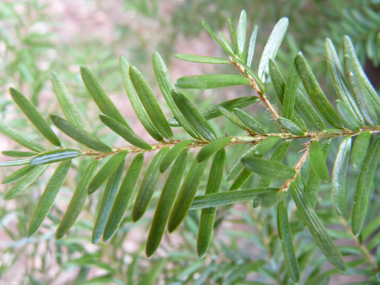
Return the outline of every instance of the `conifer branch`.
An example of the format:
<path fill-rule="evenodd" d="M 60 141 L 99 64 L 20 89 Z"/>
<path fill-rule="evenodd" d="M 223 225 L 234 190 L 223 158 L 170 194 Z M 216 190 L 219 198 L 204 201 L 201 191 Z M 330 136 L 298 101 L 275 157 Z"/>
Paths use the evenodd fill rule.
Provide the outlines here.
<path fill-rule="evenodd" d="M 254 145 L 259 143 L 269 137 L 277 137 L 281 139 L 287 140 L 310 139 L 310 141 L 316 140 L 336 138 L 336 137 L 357 136 L 363 132 L 369 131 L 372 133 L 380 133 L 380 126 L 378 127 L 366 127 L 357 132 L 349 131 L 351 130 L 342 130 L 331 132 L 321 131 L 323 132 L 306 132 L 304 135 L 300 136 L 289 133 L 269 133 L 266 135 L 256 133 L 252 133 L 246 136 L 232 136 L 231 141 L 227 143 L 226 147 L 234 145 L 239 145 L 250 144 Z M 164 142 L 149 144 L 152 148 L 148 150 L 133 146 L 129 146 L 113 148 L 113 152 L 102 152 L 94 150 L 83 151 L 81 156 L 88 156 L 95 157 L 96 159 L 114 155 L 122 151 L 127 151 L 133 153 L 139 153 L 154 152 L 166 147 L 173 147 L 179 143 L 183 142 L 183 140 L 169 140 Z M 192 140 L 194 141 L 185 147 L 187 149 L 195 149 L 202 148 L 211 142 L 204 140 Z M 308 145 L 307 145 L 300 160 L 293 168 L 298 172 L 302 168 L 305 158 L 308 154 Z"/>

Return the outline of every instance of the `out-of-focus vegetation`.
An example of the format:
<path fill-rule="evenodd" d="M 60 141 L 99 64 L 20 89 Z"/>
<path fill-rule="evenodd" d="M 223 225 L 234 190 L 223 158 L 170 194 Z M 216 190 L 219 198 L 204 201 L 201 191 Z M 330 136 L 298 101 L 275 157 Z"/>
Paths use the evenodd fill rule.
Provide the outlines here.
<path fill-rule="evenodd" d="M 80 1 L 82 7 L 102 12 L 110 27 L 109 34 L 92 36 L 91 26 L 69 37 L 65 31 L 66 15 L 55 14 L 52 1 L 4 1 L 0 3 L 0 119 L 38 140 L 40 135 L 32 129 L 11 102 L 7 91 L 10 86 L 23 91 L 42 114 L 47 114 L 58 109 L 57 104 L 49 99 L 53 98 L 49 72 L 56 71 L 73 96 L 80 112 L 90 115 L 85 122 L 95 133 L 112 146 L 117 139 L 115 134 L 104 136 L 103 129 L 92 120 L 98 115 L 87 111 L 94 106 L 78 75 L 80 64 L 89 66 L 104 87 L 120 105 L 126 104 L 118 63 L 119 56 L 124 55 L 150 78 L 151 74 L 151 53 L 157 49 L 169 64 L 169 69 L 174 71 L 187 68 L 186 63 L 181 65 L 171 56 L 182 47 L 192 45 L 205 33 L 200 22 L 205 19 L 216 30 L 229 31 L 224 18 L 229 17 L 236 22 L 242 8 L 247 11 L 250 23 L 259 24 L 258 50 L 259 54 L 273 26 L 283 15 L 290 19 L 289 31 L 277 57 L 280 67 L 289 66 L 299 50 L 303 50 L 318 78 L 324 83 L 327 72 L 324 56 L 323 39 L 328 36 L 338 45 L 343 35 L 349 35 L 352 39 L 361 62 L 366 64 L 369 77 L 373 74 L 378 75 L 379 57 L 376 36 L 380 29 L 380 2 L 373 0 L 304 1 L 300 0 L 279 1 L 187 0 L 170 3 L 157 1 L 112 1 L 107 5 L 100 1 Z M 185 224 L 178 235 L 165 235 L 163 244 L 153 259 L 147 259 L 143 252 L 145 234 L 151 215 L 134 224 L 129 211 L 116 235 L 110 242 L 92 245 L 89 234 L 94 224 L 94 213 L 98 197 L 91 196 L 85 206 L 79 220 L 65 239 L 55 241 L 54 233 L 70 197 L 87 165 L 74 163 L 75 171 L 62 189 L 56 203 L 36 237 L 27 238 L 27 226 L 40 195 L 51 173 L 42 178 L 29 189 L 27 195 L 21 195 L 11 202 L 0 201 L 0 284 L 70 284 L 157 284 L 158 279 L 163 284 L 243 284 L 277 284 L 282 279 L 277 275 L 285 270 L 275 263 L 282 258 L 278 240 L 274 243 L 275 227 L 275 213 L 271 210 L 256 211 L 251 205 L 235 207 L 226 214 L 226 221 L 214 231 L 218 237 L 211 240 L 210 253 L 203 259 L 199 259 L 195 251 L 199 216 L 194 210 L 185 220 Z M 313 261 L 311 279 L 320 274 L 325 260 L 320 255 L 314 260 L 315 251 L 309 235 L 305 234 L 304 241 L 297 243 L 297 247 L 308 247 L 302 257 L 306 268 Z M 219 102 L 229 96 L 218 91 L 218 96 L 210 96 L 210 91 L 188 93 L 200 108 L 208 106 L 211 101 Z M 236 127 L 228 122 L 212 124 L 220 136 L 227 132 L 234 134 Z M 331 205 L 328 186 L 321 190 L 320 205 Z M 218 56 L 223 51 L 211 40 L 205 50 L 214 52 L 209 56 Z M 319 216 L 325 221 L 335 225 L 337 218 L 322 210 Z M 244 152 L 240 149 L 232 149 L 229 158 Z M 325 93 L 334 93 L 333 87 L 326 82 Z M 253 176 L 244 185 L 252 185 L 258 179 Z M 261 110 L 253 109 L 269 120 L 269 115 Z M 294 155 L 286 158 L 294 164 L 298 156 Z M 374 195 L 373 204 L 380 199 L 378 191 Z M 250 90 L 240 87 L 239 92 L 250 94 Z M 328 284 L 329 276 L 321 279 L 322 284 Z M 374 205 L 370 217 L 378 215 Z M 338 145 L 333 143 L 331 153 L 335 153 Z M 348 237 L 334 229 L 331 233 Z M 227 190 L 229 186 L 223 181 L 222 189 Z M 0 169 L 2 177 L 10 173 Z M 200 187 L 205 188 L 207 181 L 202 181 Z M 331 166 L 335 157 L 328 157 Z M 348 177 L 347 185 L 355 179 Z M 228 167 L 234 164 L 232 160 L 227 162 Z M 5 184 L 2 193 L 9 189 Z M 379 175 L 374 182 L 379 185 Z M 353 248 L 346 247 L 347 254 Z M 373 244 L 380 239 L 378 234 Z M 379 256 L 379 248 L 374 254 Z M 123 114 L 129 113 L 126 107 Z M 10 142 L 1 136 L 2 141 Z"/>

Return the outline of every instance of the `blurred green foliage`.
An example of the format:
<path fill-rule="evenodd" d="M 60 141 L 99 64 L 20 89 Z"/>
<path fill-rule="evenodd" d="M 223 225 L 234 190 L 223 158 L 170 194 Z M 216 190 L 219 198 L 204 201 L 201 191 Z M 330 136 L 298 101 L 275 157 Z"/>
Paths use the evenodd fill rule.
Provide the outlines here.
<path fill-rule="evenodd" d="M 32 238 L 27 238 L 27 226 L 37 200 L 47 181 L 47 176 L 32 186 L 28 194 L 20 196 L 15 200 L 17 205 L 0 201 L 0 279 L 21 284 L 49 284 L 61 279 L 66 284 L 157 284 L 157 278 L 166 284 L 280 284 L 286 268 L 279 266 L 282 252 L 276 237 L 274 209 L 256 210 L 247 204 L 231 209 L 226 218 L 229 222 L 214 230 L 216 237 L 211 241 L 210 252 L 205 259 L 200 260 L 196 254 L 196 241 L 199 212 L 192 211 L 179 235 L 165 235 L 165 241 L 158 254 L 149 261 L 143 254 L 144 245 L 138 235 L 139 231 L 147 231 L 149 217 L 135 224 L 131 223 L 130 210 L 115 237 L 107 244 L 90 245 L 89 229 L 93 228 L 95 203 L 99 198 L 91 196 L 79 220 L 70 232 L 70 236 L 58 241 L 54 240 L 54 232 L 69 198 L 87 165 L 82 163 L 74 165 L 76 171 L 61 191 L 59 201 L 48 216 L 50 221 L 45 221 L 39 234 Z M 140 29 L 121 22 L 109 15 L 110 21 L 115 20 L 115 41 L 110 45 L 99 39 L 84 40 L 77 38 L 67 43 L 54 30 L 62 24 L 49 13 L 49 5 L 36 1 L 0 2 L 0 117 L 34 137 L 39 137 L 11 105 L 7 92 L 9 85 L 24 91 L 43 114 L 57 107 L 51 105 L 52 92 L 49 76 L 50 71 L 55 70 L 75 97 L 81 114 L 92 105 L 78 75 L 80 64 L 86 64 L 91 68 L 106 90 L 121 95 L 122 83 L 118 68 L 119 53 L 125 54 L 148 75 L 152 75 L 150 64 L 152 49 L 149 39 L 140 35 Z M 324 59 L 323 39 L 327 36 L 337 43 L 343 35 L 347 34 L 353 39 L 360 59 L 363 63 L 369 60 L 368 71 L 378 74 L 379 56 L 376 45 L 376 35 L 380 28 L 380 2 L 375 0 L 304 1 L 300 0 L 253 0 L 235 1 L 231 0 L 197 1 L 186 0 L 171 4 L 157 1 L 126 0 L 118 9 L 125 13 L 133 11 L 138 24 L 148 21 L 158 26 L 160 41 L 152 44 L 165 58 L 171 60 L 179 39 L 197 39 L 202 31 L 201 20 L 206 20 L 214 29 L 227 31 L 225 18 L 230 17 L 236 21 L 241 10 L 246 9 L 251 22 L 260 25 L 258 44 L 262 48 L 275 22 L 285 15 L 290 21 L 289 32 L 277 58 L 281 67 L 289 66 L 298 50 L 303 50 L 318 77 L 322 80 L 327 74 Z M 328 184 L 321 191 L 320 205 L 325 206 L 318 213 L 322 220 L 332 226 L 330 234 L 349 240 L 349 244 L 341 247 L 347 254 L 358 249 L 351 247 L 352 241 L 345 231 L 335 230 L 342 222 L 329 212 L 332 208 Z M 296 248 L 306 248 L 300 258 L 305 269 L 313 261 L 313 269 L 308 278 L 312 279 L 320 275 L 325 259 L 318 253 L 316 257 L 310 234 L 302 232 L 297 240 Z M 188 96 L 195 99 L 200 109 L 220 99 L 194 92 Z M 211 125 L 222 135 L 226 132 L 232 134 L 237 130 L 230 122 Z M 374 190 L 370 218 L 378 215 L 379 192 Z M 233 158 L 243 153 L 245 149 L 231 148 L 227 163 L 229 167 L 235 162 Z M 297 216 L 291 225 L 293 234 L 304 230 Z M 292 146 L 292 155 L 286 157 L 290 165 L 295 163 L 299 149 Z M 347 184 L 353 183 L 358 175 L 357 171 L 350 169 Z M 92 120 L 98 114 L 90 114 L 85 123 L 92 126 Z M 248 187 L 255 182 L 257 176 L 253 176 L 244 184 Z M 380 260 L 380 249 L 374 245 L 373 254 Z M 329 276 L 323 275 L 318 284 L 327 284 Z M 109 135 L 103 140 L 111 143 L 117 137 Z M 212 56 L 216 56 L 221 52 L 215 44 Z M 366 275 L 359 268 L 349 274 Z M 95 5 L 101 10 L 101 1 L 87 1 Z M 263 113 L 262 122 L 269 121 L 269 114 Z M 332 86 L 326 85 L 326 93 L 333 93 Z M 377 233 L 372 242 L 377 245 L 380 237 Z M 337 144 L 333 143 L 331 153 L 336 153 Z M 377 186 L 380 182 L 380 174 L 374 179 Z M 227 190 L 229 186 L 223 181 L 222 190 Z M 328 165 L 332 165 L 335 158 L 330 156 Z M 241 87 L 240 92 L 250 94 L 248 90 Z M 97 125 L 94 132 L 102 132 Z M 205 188 L 206 181 L 202 181 L 201 187 Z M 43 93 L 47 100 L 40 100 Z M 175 239 L 184 239 L 181 244 Z M 227 214 L 221 210 L 218 215 Z"/>

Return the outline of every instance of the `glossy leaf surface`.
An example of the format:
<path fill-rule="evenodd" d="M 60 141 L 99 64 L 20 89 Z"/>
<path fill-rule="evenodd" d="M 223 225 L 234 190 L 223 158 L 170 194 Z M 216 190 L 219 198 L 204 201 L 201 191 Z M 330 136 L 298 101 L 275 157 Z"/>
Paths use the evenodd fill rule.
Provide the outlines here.
<path fill-rule="evenodd" d="M 246 189 L 235 191 L 222 192 L 200 196 L 195 197 L 190 209 L 192 210 L 199 209 L 215 207 L 236 203 L 247 201 L 249 201 L 256 197 L 260 195 L 269 193 L 273 193 L 279 190 L 279 188 L 255 188 L 253 189 Z"/>
<path fill-rule="evenodd" d="M 278 122 L 281 126 L 283 128 L 287 131 L 295 135 L 302 136 L 306 135 L 305 134 L 303 130 L 296 124 L 292 121 L 283 117 L 279 117 L 277 120 Z"/>
<path fill-rule="evenodd" d="M 191 125 L 196 130 L 201 134 L 204 139 L 211 141 L 216 139 L 216 134 L 208 123 L 193 104 L 181 93 L 177 91 L 173 90 L 172 94 L 174 101 L 181 112 Z"/>
<path fill-rule="evenodd" d="M 206 159 L 200 163 L 195 160 L 187 174 L 176 199 L 169 217 L 168 228 L 168 232 L 173 232 L 181 223 L 185 218 L 190 208 L 195 196 L 200 182 L 204 172 L 207 166 L 208 159 Z"/>
<path fill-rule="evenodd" d="M 200 134 L 195 130 L 193 128 L 187 121 L 181 113 L 176 105 L 173 100 L 171 93 L 175 88 L 169 75 L 169 73 L 164 61 L 158 52 L 153 53 L 153 67 L 155 75 L 161 91 L 171 111 L 177 120 L 179 120 L 180 124 L 186 131 L 188 133 L 193 137 L 200 140 Z"/>
<path fill-rule="evenodd" d="M 152 148 L 151 146 L 138 136 L 135 134 L 133 130 L 126 127 L 111 117 L 104 115 L 100 115 L 100 120 L 111 129 L 120 136 L 133 145 L 138 147 L 142 149 L 149 150 Z"/>
<path fill-rule="evenodd" d="M 103 234 L 109 216 L 117 194 L 119 187 L 124 168 L 124 164 L 119 164 L 116 170 L 109 178 L 106 186 L 101 200 L 99 203 L 98 213 L 96 219 L 92 235 L 92 243 L 94 244 L 98 242 Z"/>
<path fill-rule="evenodd" d="M 332 182 L 331 180 L 332 188 L 332 199 L 336 210 L 339 215 L 343 214 L 346 207 L 347 202 L 346 185 L 347 174 L 348 164 L 351 148 L 351 137 L 347 136 L 341 141 L 335 161 L 332 174 Z"/>
<path fill-rule="evenodd" d="M 24 151 L 2 151 L 1 153 L 6 156 L 13 157 L 31 157 L 36 155 L 39 153 Z"/>
<path fill-rule="evenodd" d="M 287 79 L 284 92 L 283 107 L 283 117 L 290 119 L 292 118 L 295 105 L 299 81 L 299 75 L 295 61 L 291 66 Z"/>
<path fill-rule="evenodd" d="M 353 44 L 348 36 L 344 36 L 343 39 L 344 68 L 344 72 L 346 76 L 348 86 L 350 90 L 354 96 L 357 104 L 366 123 L 371 126 L 377 126 L 379 122 L 375 108 L 376 103 L 372 97 L 368 89 L 370 84 L 364 72 L 356 55 L 355 50 Z M 377 98 L 379 96 L 376 94 Z"/>
<path fill-rule="evenodd" d="M 233 56 L 233 52 L 226 47 L 221 40 L 217 37 L 208 24 L 204 21 L 202 21 L 202 24 L 203 26 L 214 40 L 230 55 Z"/>
<path fill-rule="evenodd" d="M 354 199 L 353 211 L 352 216 L 352 231 L 354 235 L 359 235 L 362 229 L 366 215 L 369 201 L 370 197 L 371 189 L 378 162 L 380 157 L 380 137 L 376 137 L 376 138 L 372 143 L 369 149 L 363 162 L 359 177 L 356 191 Z"/>
<path fill-rule="evenodd" d="M 146 250 L 146 254 L 148 257 L 152 256 L 159 246 L 164 233 L 175 198 L 179 188 L 180 184 L 188 163 L 189 157 L 189 150 L 183 150 L 178 157 L 175 162 L 171 170 L 161 194 L 153 219 L 150 229 L 147 241 Z"/>
<path fill-rule="evenodd" d="M 237 53 L 239 57 L 240 57 L 244 56 L 246 40 L 247 20 L 247 14 L 245 10 L 242 10 L 242 11 L 240 15 L 239 23 L 236 31 L 237 39 Z"/>
<path fill-rule="evenodd" d="M 174 56 L 179 59 L 186 61 L 198 63 L 215 64 L 229 64 L 230 62 L 230 61 L 226 59 L 213 57 L 203 56 L 194 55 L 186 54 L 175 54 Z"/>
<path fill-rule="evenodd" d="M 35 168 L 35 166 L 28 165 L 21 168 L 9 175 L 3 179 L 2 184 L 7 184 L 15 181 L 26 175 L 29 172 Z"/>
<path fill-rule="evenodd" d="M 313 170 L 321 180 L 328 181 L 329 181 L 329 172 L 326 164 L 321 146 L 319 142 L 320 141 L 313 141 L 310 145 L 310 158 L 311 166 Z"/>
<path fill-rule="evenodd" d="M 309 101 L 300 89 L 297 89 L 296 98 L 296 106 L 297 112 L 294 112 L 295 116 L 300 117 L 299 113 L 303 113 L 304 115 L 313 126 L 319 130 L 325 129 L 325 125 L 323 121 L 317 112 Z M 269 72 L 275 91 L 280 102 L 282 105 L 284 98 L 285 86 L 286 84 L 284 79 L 279 69 L 279 68 L 274 60 L 270 59 L 269 64 L 269 68 L 270 66 Z M 303 121 L 299 122 L 305 127 Z"/>
<path fill-rule="evenodd" d="M 120 70 L 123 80 L 123 82 L 132 106 L 139 120 L 144 127 L 147 131 L 154 139 L 158 141 L 162 141 L 163 139 L 162 135 L 159 132 L 151 120 L 144 107 L 132 83 L 129 72 L 130 66 L 129 62 L 127 60 L 124 56 L 121 56 L 119 64 L 120 66 Z"/>
<path fill-rule="evenodd" d="M 363 132 L 357 136 L 352 149 L 351 160 L 352 167 L 356 169 L 360 167 L 366 155 L 371 139 L 371 132 L 367 131 Z"/>
<path fill-rule="evenodd" d="M 88 194 L 92 194 L 117 170 L 120 165 L 124 163 L 124 160 L 128 152 L 129 151 L 121 151 L 110 158 L 102 167 L 94 177 L 90 184 L 88 188 Z"/>
<path fill-rule="evenodd" d="M 346 105 L 354 115 L 359 122 L 363 124 L 364 120 L 354 98 L 349 89 L 345 78 L 343 69 L 340 62 L 339 58 L 331 39 L 326 38 L 325 43 L 325 52 L 327 65 L 329 70 L 331 79 L 336 92 L 338 96 Z"/>
<path fill-rule="evenodd" d="M 5 167 L 16 166 L 25 165 L 30 163 L 31 159 L 17 159 L 19 160 L 14 160 L 3 162 L 0 163 L 0 167 Z"/>
<path fill-rule="evenodd" d="M 271 177 L 274 179 L 289 179 L 294 177 L 296 173 L 294 169 L 288 166 L 272 161 L 263 159 L 256 157 L 242 157 L 242 162 L 246 169 L 264 176 Z"/>
<path fill-rule="evenodd" d="M 177 143 L 173 148 L 172 147 L 166 156 L 163 159 L 160 165 L 160 172 L 163 173 L 180 154 L 189 144 L 193 142 L 192 140 L 188 140 Z"/>
<path fill-rule="evenodd" d="M 216 88 L 233 86 L 249 84 L 249 80 L 245 77 L 239 75 L 221 74 L 211 75 L 186 76 L 182 77 L 177 80 L 176 85 L 178 88 L 191 89 L 212 89 Z"/>
<path fill-rule="evenodd" d="M 199 162 L 201 162 L 210 157 L 210 156 L 226 146 L 231 140 L 233 138 L 229 137 L 221 137 L 223 138 L 219 138 L 211 142 L 202 148 L 198 153 L 196 159 Z"/>
<path fill-rule="evenodd" d="M 266 132 L 262 125 L 254 119 L 249 115 L 243 111 L 235 108 L 234 111 L 235 114 L 244 125 L 252 131 L 261 134 L 266 134 Z"/>
<path fill-rule="evenodd" d="M 45 148 L 39 144 L 31 140 L 26 138 L 25 135 L 24 135 L 20 133 L 16 130 L 8 126 L 7 126 L 2 123 L 0 123 L 0 133 L 4 134 L 6 136 L 10 139 L 27 148 L 37 152 L 41 152 L 45 150 Z"/>
<path fill-rule="evenodd" d="M 72 99 L 72 97 L 69 93 L 64 84 L 55 72 L 52 72 L 50 77 L 53 87 L 54 93 L 55 93 L 59 103 L 65 116 L 68 121 L 75 125 L 79 128 L 83 130 L 87 130 L 82 120 L 81 119 L 77 109 Z"/>
<path fill-rule="evenodd" d="M 352 112 L 347 106 L 346 103 L 341 100 L 336 100 L 337 111 L 341 118 L 344 126 L 354 132 L 358 132 L 361 128 L 360 123 Z"/>
<path fill-rule="evenodd" d="M 289 24 L 288 18 L 284 17 L 279 20 L 273 29 L 268 39 L 261 57 L 259 65 L 258 74 L 259 78 L 265 83 L 267 77 L 266 77 L 269 72 L 269 59 L 274 59 L 285 35 Z"/>
<path fill-rule="evenodd" d="M 37 180 L 40 175 L 47 169 L 48 165 L 38 165 L 30 171 L 21 179 L 5 194 L 3 198 L 4 200 L 8 200 L 14 198 L 15 196 L 19 194 L 27 188 L 36 180 Z"/>
<path fill-rule="evenodd" d="M 258 200 L 259 204 L 263 207 L 269 207 L 274 205 L 283 199 L 287 196 L 288 192 L 284 191 L 281 191 L 283 192 L 266 194 L 260 196 Z M 272 161 L 279 163 L 281 163 L 289 149 L 291 142 L 291 140 L 285 140 L 280 144 L 274 152 L 270 159 Z M 257 184 L 258 189 L 259 188 L 263 188 L 270 187 L 270 186 L 272 182 L 272 177 L 262 176 L 261 176 Z"/>
<path fill-rule="evenodd" d="M 60 117 L 55 115 L 50 115 L 50 117 L 55 126 L 67 135 L 76 141 L 92 149 L 102 152 L 107 153 L 112 152 L 112 149 L 104 143 L 87 132 L 80 129 L 74 125 Z"/>
<path fill-rule="evenodd" d="M 54 145 L 61 146 L 61 144 L 59 140 L 46 121 L 36 109 L 28 100 L 25 96 L 16 90 L 10 87 L 10 93 L 14 101 L 29 120 L 37 129 L 42 135 Z"/>
<path fill-rule="evenodd" d="M 134 222 L 138 221 L 142 217 L 145 212 L 155 190 L 155 188 L 161 173 L 160 174 L 159 168 L 162 161 L 169 151 L 169 147 L 165 147 L 158 152 L 155 156 L 146 172 L 138 192 L 134 205 L 132 213 L 132 218 Z"/>
<path fill-rule="evenodd" d="M 225 117 L 231 122 L 240 128 L 244 130 L 249 131 L 249 130 L 243 122 L 236 116 L 235 112 L 231 112 L 223 107 L 219 106 L 218 105 L 218 109 L 222 114 Z"/>
<path fill-rule="evenodd" d="M 271 136 L 266 138 L 249 149 L 241 158 L 248 157 L 259 156 L 264 154 L 274 147 L 280 139 L 277 137 Z M 240 158 L 232 168 L 227 176 L 226 180 L 229 181 L 235 178 L 244 167 L 240 160 Z"/>
<path fill-rule="evenodd" d="M 253 96 L 244 96 L 246 97 L 241 97 L 239 98 L 226 101 L 220 103 L 200 110 L 201 115 L 207 120 L 209 120 L 217 117 L 222 116 L 222 114 L 218 107 L 222 107 L 228 110 L 229 111 L 233 111 L 234 108 L 238 108 L 241 109 L 255 103 L 255 102 L 259 100 L 259 97 Z M 173 118 L 169 119 L 168 123 L 169 121 L 170 126 L 177 127 L 181 126 L 174 116 Z"/>
<path fill-rule="evenodd" d="M 81 152 L 75 149 L 62 149 L 60 150 L 56 150 L 48 152 L 46 152 L 35 157 L 30 161 L 30 165 L 50 164 L 52 163 L 70 159 L 70 160 L 77 157 L 81 154 Z"/>
<path fill-rule="evenodd" d="M 96 171 L 99 161 L 95 160 L 87 167 L 80 180 L 76 188 L 68 206 L 64 215 L 60 223 L 56 232 L 56 238 L 58 239 L 62 238 L 71 227 L 81 212 L 83 206 L 85 202 L 87 195 L 87 189 Z"/>
<path fill-rule="evenodd" d="M 288 218 L 287 209 L 284 200 L 278 204 L 277 213 L 277 223 L 278 233 L 280 238 L 286 266 L 289 274 L 294 283 L 298 283 L 300 280 L 299 265 L 298 267 L 297 257 L 294 249 L 292 236 L 291 232 Z"/>
<path fill-rule="evenodd" d="M 151 120 L 157 129 L 161 134 L 163 136 L 168 139 L 172 138 L 173 134 L 161 109 L 155 96 L 152 91 L 147 82 L 139 71 L 135 67 L 131 66 L 129 70 L 129 74 L 134 87 L 143 105 Z"/>
<path fill-rule="evenodd" d="M 197 252 L 199 257 L 202 258 L 206 253 L 209 246 L 216 214 L 216 208 L 209 208 L 205 209 L 202 209 L 199 225 L 199 229 L 197 239 Z M 210 172 L 206 188 L 206 195 L 215 193 L 219 192 L 222 180 L 226 153 L 224 149 L 220 149 L 216 154 L 213 161 Z"/>
<path fill-rule="evenodd" d="M 35 234 L 45 218 L 48 214 L 63 183 L 68 173 L 72 161 L 65 161 L 60 164 L 54 173 L 46 187 L 42 195 L 39 200 L 37 205 L 33 213 L 28 229 L 28 237 L 29 237 Z"/>
<path fill-rule="evenodd" d="M 318 199 L 319 192 L 322 180 L 319 177 L 316 173 L 312 170 L 309 175 L 305 190 L 305 195 L 311 207 L 314 209 L 317 203 Z M 328 156 L 331 144 L 331 139 L 322 142 L 321 146 L 323 153 L 324 158 L 326 162 L 326 160 Z"/>
<path fill-rule="evenodd" d="M 301 79 L 306 90 L 316 107 L 331 125 L 337 128 L 343 128 L 343 124 L 323 92 L 314 75 L 311 69 L 302 53 L 298 53 L 296 57 L 296 63 Z"/>
<path fill-rule="evenodd" d="M 314 210 L 310 206 L 304 194 L 303 189 L 298 185 L 294 182 L 291 183 L 290 190 L 292 195 L 303 222 L 308 228 L 314 240 L 323 253 L 331 264 L 332 264 L 338 269 L 342 271 L 346 271 L 347 267 L 339 250 L 334 243 L 323 224 L 322 224 Z"/>
<path fill-rule="evenodd" d="M 140 153 L 141 154 L 136 155 L 131 164 L 124 178 L 116 197 L 111 211 L 105 227 L 103 238 L 105 242 L 109 240 L 115 233 L 119 226 L 128 207 L 131 198 L 134 192 L 144 161 L 144 154 Z"/>
<path fill-rule="evenodd" d="M 256 41 L 257 37 L 258 27 L 256 24 L 253 29 L 249 38 L 248 44 L 247 57 L 247 64 L 250 68 L 251 67 L 253 58 L 254 57 L 254 53 Z"/>
<path fill-rule="evenodd" d="M 95 77 L 89 69 L 85 66 L 81 66 L 80 70 L 83 81 L 88 91 L 99 108 L 101 112 L 113 118 L 122 124 L 129 127 L 123 116 L 122 116 L 109 97 L 105 92 Z"/>

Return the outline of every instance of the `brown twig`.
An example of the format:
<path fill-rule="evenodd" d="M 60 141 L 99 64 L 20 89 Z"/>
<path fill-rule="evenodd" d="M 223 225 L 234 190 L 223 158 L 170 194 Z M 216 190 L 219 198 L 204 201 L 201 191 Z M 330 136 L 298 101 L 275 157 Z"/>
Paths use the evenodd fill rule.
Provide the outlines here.
<path fill-rule="evenodd" d="M 266 97 L 265 94 L 263 94 L 257 85 L 254 79 L 248 74 L 247 73 L 244 67 L 240 64 L 236 62 L 230 57 L 230 60 L 232 64 L 238 68 L 245 77 L 249 80 L 250 84 L 250 85 L 259 95 L 262 101 L 265 105 L 275 120 L 278 125 L 277 119 L 280 117 L 275 108 L 269 101 Z"/>
<path fill-rule="evenodd" d="M 372 133 L 376 133 L 380 132 L 380 127 L 367 127 L 358 132 L 353 132 L 349 130 L 345 130 L 334 132 L 308 132 L 301 136 L 296 135 L 289 133 L 271 133 L 264 135 L 259 134 L 255 133 L 247 136 L 234 136 L 231 140 L 227 145 L 228 146 L 239 144 L 254 144 L 258 143 L 266 138 L 270 136 L 274 136 L 278 137 L 282 139 L 310 139 L 310 141 L 324 139 L 322 138 L 328 139 L 336 137 L 351 136 L 355 136 L 359 135 L 362 131 L 371 131 Z M 155 143 L 150 145 L 152 148 L 149 150 L 142 149 L 135 146 L 128 146 L 116 148 L 113 149 L 113 152 L 105 153 L 93 150 L 87 150 L 82 152 L 82 156 L 91 156 L 97 158 L 95 159 L 103 158 L 110 155 L 114 155 L 122 151 L 127 150 L 130 152 L 135 153 L 150 152 L 158 150 L 165 147 L 172 147 L 182 141 L 180 140 L 171 140 L 171 141 Z M 185 148 L 191 149 L 196 148 L 200 148 L 211 142 L 203 140 L 195 140 Z M 301 157 L 299 162 L 293 167 L 301 169 L 302 165 L 301 162 L 305 159 L 307 159 L 308 149 L 307 152 Z"/>
<path fill-rule="evenodd" d="M 293 178 L 288 179 L 285 183 L 278 191 L 278 192 L 287 191 L 290 186 L 291 182 L 293 182 L 295 178 L 296 178 L 305 162 L 306 162 L 309 155 L 309 148 L 311 141 L 310 141 L 306 144 L 306 148 L 303 150 L 304 152 L 298 161 L 293 168 L 296 172 L 296 173 Z"/>

